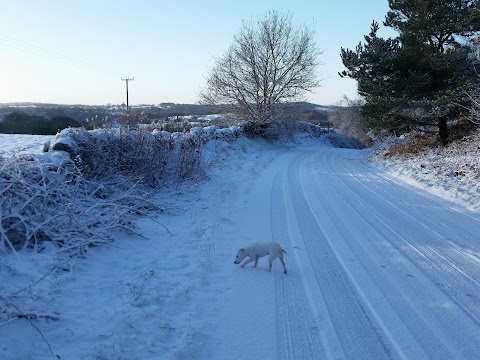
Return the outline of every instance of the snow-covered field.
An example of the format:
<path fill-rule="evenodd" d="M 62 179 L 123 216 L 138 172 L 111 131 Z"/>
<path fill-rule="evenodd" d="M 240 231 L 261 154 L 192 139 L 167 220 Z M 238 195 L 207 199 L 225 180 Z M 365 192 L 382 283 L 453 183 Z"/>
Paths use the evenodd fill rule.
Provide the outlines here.
<path fill-rule="evenodd" d="M 463 182 L 448 183 L 419 170 L 428 159 L 378 165 L 367 160 L 370 150 L 335 149 L 326 138 L 303 136 L 290 143 L 279 144 L 241 138 L 234 142 L 211 141 L 204 147 L 205 163 L 209 179 L 164 190 L 153 199 L 162 210 L 153 218 L 139 218 L 137 230 L 141 236 L 121 235 L 111 244 L 90 249 L 84 257 L 64 262 L 53 253 L 35 254 L 24 252 L 0 255 L 0 358 L 7 359 L 425 359 L 477 359 L 480 351 L 480 217 L 478 213 L 480 198 L 476 185 L 463 176 Z M 236 250 L 250 242 L 270 239 L 280 242 L 286 251 L 287 276 L 283 274 L 280 263 L 275 262 L 271 273 L 267 272 L 267 259 L 260 259 L 258 268 L 241 268 L 233 263 Z M 35 138 L 0 135 L 1 150 L 6 154 L 13 148 L 41 149 L 47 137 Z M 404 182 L 415 174 L 415 184 L 430 188 L 430 193 Z M 454 200 L 459 193 L 470 194 L 454 203 L 443 198 Z"/>
<path fill-rule="evenodd" d="M 56 137 L 49 135 L 26 135 L 4 134 L 0 134 L 0 156 L 8 157 L 15 153 L 39 153 L 43 150 L 43 146 L 47 141 L 51 141 Z"/>

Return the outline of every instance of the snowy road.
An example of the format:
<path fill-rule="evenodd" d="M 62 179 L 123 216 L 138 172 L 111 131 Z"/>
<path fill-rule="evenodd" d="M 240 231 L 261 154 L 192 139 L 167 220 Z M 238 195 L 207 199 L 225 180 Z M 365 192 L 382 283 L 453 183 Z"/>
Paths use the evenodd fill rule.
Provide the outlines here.
<path fill-rule="evenodd" d="M 257 269 L 245 268 L 225 276 L 226 290 L 218 300 L 224 307 L 219 313 L 215 327 L 219 334 L 216 358 L 228 355 L 236 359 L 258 358 L 271 359 L 477 359 L 480 351 L 480 245 L 477 239 L 480 232 L 480 220 L 478 216 L 458 209 L 453 205 L 395 180 L 363 163 L 361 151 L 329 148 L 310 149 L 292 151 L 273 162 L 262 174 L 252 189 L 245 190 L 245 199 L 237 224 L 230 225 L 232 235 L 245 242 L 272 237 L 286 249 L 288 274 L 284 275 L 275 262 L 273 275 L 265 272 L 266 260 L 261 260 Z"/>

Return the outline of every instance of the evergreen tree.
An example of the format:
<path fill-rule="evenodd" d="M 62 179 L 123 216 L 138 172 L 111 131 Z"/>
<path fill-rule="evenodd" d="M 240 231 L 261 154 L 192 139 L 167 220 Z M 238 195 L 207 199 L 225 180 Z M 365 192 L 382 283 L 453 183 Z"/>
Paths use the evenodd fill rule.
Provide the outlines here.
<path fill-rule="evenodd" d="M 413 84 L 408 65 L 403 58 L 404 50 L 399 40 L 390 38 L 384 39 L 377 36 L 379 24 L 373 21 L 370 33 L 364 37 L 366 43 L 358 45 L 354 51 L 342 48 L 341 53 L 342 61 L 347 69 L 342 72 L 339 76 L 352 78 L 358 81 L 358 93 L 365 98 L 364 112 L 370 128 L 386 128 L 392 130 L 404 127 L 405 120 L 398 110 L 405 106 L 408 102 L 408 98 L 404 98 Z"/>
<path fill-rule="evenodd" d="M 365 36 L 365 45 L 359 44 L 355 51 L 341 48 L 342 61 L 347 69 L 340 74 L 357 80 L 359 92 L 365 99 L 364 114 L 373 128 L 406 129 L 418 125 L 437 125 L 441 142 L 445 144 L 448 138 L 447 119 L 456 115 L 460 108 L 457 104 L 462 101 L 460 94 L 472 81 L 471 66 L 468 59 L 469 49 L 458 42 L 456 36 L 471 36 L 475 28 L 477 2 L 461 0 L 389 0 L 391 11 L 387 13 L 385 24 L 399 31 L 399 37 L 392 39 L 382 39 L 377 36 L 378 24 L 373 22 L 369 36 Z M 459 19 L 459 23 L 451 24 L 451 19 Z"/>
<path fill-rule="evenodd" d="M 391 27 L 399 32 L 402 43 L 414 49 L 426 44 L 432 53 L 444 53 L 447 48 L 456 48 L 460 47 L 457 36 L 468 37 L 472 35 L 480 29 L 479 16 L 480 18 L 480 8 L 478 0 L 389 0 L 390 11 L 386 15 L 385 25 Z"/>

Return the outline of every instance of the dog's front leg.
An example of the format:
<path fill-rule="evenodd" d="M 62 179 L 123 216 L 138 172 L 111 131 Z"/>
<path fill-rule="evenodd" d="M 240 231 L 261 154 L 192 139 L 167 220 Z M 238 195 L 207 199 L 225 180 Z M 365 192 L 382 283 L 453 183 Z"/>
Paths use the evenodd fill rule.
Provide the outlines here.
<path fill-rule="evenodd" d="M 244 262 L 243 263 L 241 266 L 241 268 L 243 268 L 249 263 L 255 261 L 255 257 L 253 258 L 251 257 Z"/>
<path fill-rule="evenodd" d="M 284 272 L 286 275 L 287 271 L 286 267 L 283 257 L 279 257 L 280 260 L 283 266 Z"/>

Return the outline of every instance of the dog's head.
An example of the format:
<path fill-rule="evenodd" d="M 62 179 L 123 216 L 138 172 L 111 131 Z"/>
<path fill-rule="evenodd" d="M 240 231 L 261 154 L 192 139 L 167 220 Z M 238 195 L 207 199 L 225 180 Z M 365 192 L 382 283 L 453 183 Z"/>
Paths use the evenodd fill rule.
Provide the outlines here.
<path fill-rule="evenodd" d="M 238 250 L 236 256 L 236 261 L 235 259 L 234 264 L 240 264 L 240 263 L 247 255 L 247 254 L 246 250 L 242 248 Z"/>

